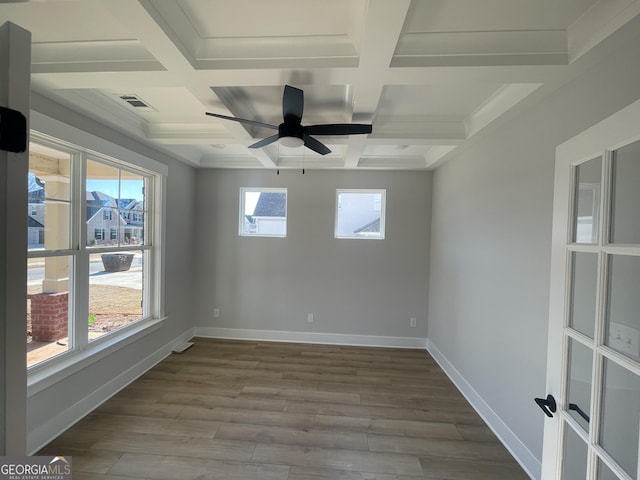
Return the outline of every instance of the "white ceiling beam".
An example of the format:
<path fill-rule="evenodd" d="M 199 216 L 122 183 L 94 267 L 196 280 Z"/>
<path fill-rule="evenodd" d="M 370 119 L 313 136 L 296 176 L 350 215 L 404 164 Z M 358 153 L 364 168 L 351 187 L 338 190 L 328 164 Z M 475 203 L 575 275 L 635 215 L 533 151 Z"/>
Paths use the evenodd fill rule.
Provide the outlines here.
<path fill-rule="evenodd" d="M 348 146 L 344 160 L 344 164 L 345 168 L 352 169 L 358 168 L 359 159 L 363 156 L 366 146 L 366 138 L 353 138 L 349 140 Z"/>
<path fill-rule="evenodd" d="M 466 132 L 467 138 L 471 137 L 505 113 L 541 86 L 541 84 L 509 84 L 503 86 L 493 95 L 489 98 L 477 109 L 469 115 L 465 122 Z"/>
<path fill-rule="evenodd" d="M 266 149 L 261 148 L 259 149 L 252 149 L 252 152 L 255 158 L 261 163 L 263 167 L 272 169 L 277 168 L 279 164 L 279 158 L 274 158 L 268 153 Z"/>
<path fill-rule="evenodd" d="M 159 24 L 160 16 L 153 17 L 150 13 L 154 7 L 146 1 L 147 8 L 140 2 L 136 2 L 129 0 L 99 0 L 102 6 L 115 16 L 124 26 L 128 27 L 147 50 L 168 70 L 186 72 L 194 71 L 192 65 L 177 46 L 177 39 L 168 37 L 166 33 Z"/>
<path fill-rule="evenodd" d="M 360 169 L 377 170 L 394 170 L 398 169 L 417 170 L 422 170 L 427 168 L 424 158 L 420 157 L 372 157 L 368 156 L 362 158 L 359 167 Z"/>
<path fill-rule="evenodd" d="M 451 152 L 455 147 L 453 146 L 441 145 L 443 146 L 435 146 L 427 150 L 424 156 L 424 159 L 426 163 L 426 167 L 430 169 L 434 169 L 444 161 L 445 156 Z"/>
<path fill-rule="evenodd" d="M 352 120 L 357 123 L 368 123 L 372 122 L 385 85 L 379 79 L 381 73 L 388 69 L 401 33 L 408 10 L 411 4 L 411 0 L 395 0 L 391 2 L 383 0 L 371 0 L 368 4 L 362 35 L 361 47 L 357 80 L 354 84 L 353 112 Z M 345 168 L 357 168 L 359 159 L 364 151 L 366 138 L 362 136 L 352 136 L 345 158 Z"/>
<path fill-rule="evenodd" d="M 589 9 L 572 24 L 567 28 L 568 38 L 569 62 L 575 61 L 640 14 L 640 0 L 600 0 Z"/>
<path fill-rule="evenodd" d="M 464 78 L 467 82 L 500 83 L 544 83 L 557 79 L 558 75 L 567 70 L 565 66 L 544 66 L 451 67 L 421 67 L 391 68 L 361 71 L 352 68 L 336 69 L 309 70 L 309 77 L 314 79 L 312 84 L 325 85 L 351 85 L 355 86 L 354 97 L 358 110 L 364 111 L 366 105 L 364 93 L 361 99 L 358 92 L 361 88 L 369 88 L 374 93 L 375 86 L 392 85 L 430 85 L 447 84 L 453 78 Z M 33 73 L 32 77 L 41 86 L 53 89 L 93 88 L 100 89 L 120 89 L 130 87 L 184 88 L 187 84 L 193 84 L 222 87 L 227 86 L 247 86 L 282 85 L 296 70 L 264 69 L 243 69 L 241 70 L 207 71 L 195 71 L 187 73 L 183 71 L 66 72 L 42 71 Z M 375 72 L 376 78 L 370 77 Z"/>

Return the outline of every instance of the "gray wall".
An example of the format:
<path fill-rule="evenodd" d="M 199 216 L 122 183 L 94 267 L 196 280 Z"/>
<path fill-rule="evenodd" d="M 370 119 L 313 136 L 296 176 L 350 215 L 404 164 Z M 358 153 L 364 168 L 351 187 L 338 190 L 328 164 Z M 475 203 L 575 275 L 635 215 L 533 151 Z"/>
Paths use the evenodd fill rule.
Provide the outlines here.
<path fill-rule="evenodd" d="M 32 108 L 51 117 L 149 157 L 168 166 L 166 207 L 165 272 L 165 312 L 167 317 L 162 328 L 124 347 L 101 360 L 28 398 L 27 406 L 28 416 L 29 449 L 36 447 L 51 433 L 60 433 L 51 430 L 68 421 L 73 422 L 86 413 L 85 408 L 107 399 L 94 395 L 100 388 L 112 382 L 118 382 L 117 377 L 149 357 L 171 351 L 167 346 L 193 327 L 193 314 L 192 291 L 194 262 L 193 249 L 193 232 L 195 228 L 195 170 L 160 153 L 144 146 L 87 118 L 78 115 L 34 93 L 32 100 Z M 24 335 L 18 340 L 24 343 Z"/>
<path fill-rule="evenodd" d="M 636 32 L 634 40 L 545 99 L 532 109 L 481 139 L 476 146 L 438 169 L 434 177 L 429 308 L 429 338 L 535 457 L 541 459 L 543 422 L 544 417 L 533 401 L 534 396 L 545 396 L 547 335 L 554 163 L 556 146 L 640 97 L 640 42 Z"/>
<path fill-rule="evenodd" d="M 196 326 L 207 327 L 425 338 L 426 330 L 431 177 L 430 172 L 364 172 L 308 170 L 304 176 L 299 170 L 274 171 L 202 170 L 197 173 L 197 213 Z M 382 240 L 334 239 L 335 195 L 338 188 L 386 188 L 386 238 Z M 238 236 L 239 187 L 288 187 L 287 238 L 251 238 Z M 409 328 L 410 317 L 417 318 L 417 328 Z M 213 308 L 220 308 L 220 319 L 213 319 Z M 307 323 L 307 313 L 315 314 L 314 324 Z"/>

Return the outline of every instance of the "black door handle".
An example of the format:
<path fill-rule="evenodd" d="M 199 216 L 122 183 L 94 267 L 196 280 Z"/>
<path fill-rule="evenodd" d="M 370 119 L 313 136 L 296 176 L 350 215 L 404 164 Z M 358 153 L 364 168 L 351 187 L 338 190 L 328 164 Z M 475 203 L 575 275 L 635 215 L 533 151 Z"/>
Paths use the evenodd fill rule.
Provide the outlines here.
<path fill-rule="evenodd" d="M 589 417 L 577 404 L 573 403 L 569 403 L 569 410 L 572 410 L 577 412 L 586 422 L 590 422 L 590 418 Z"/>
<path fill-rule="evenodd" d="M 534 399 L 536 403 L 543 411 L 548 417 L 553 417 L 553 413 L 556 412 L 557 408 L 555 398 L 550 394 L 545 398 L 547 399 L 537 398 Z"/>

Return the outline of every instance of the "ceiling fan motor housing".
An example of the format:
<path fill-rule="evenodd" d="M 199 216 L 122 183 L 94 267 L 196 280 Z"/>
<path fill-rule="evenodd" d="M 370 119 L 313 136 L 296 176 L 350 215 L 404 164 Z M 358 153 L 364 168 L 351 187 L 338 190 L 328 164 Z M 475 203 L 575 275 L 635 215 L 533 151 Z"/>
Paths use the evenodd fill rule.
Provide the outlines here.
<path fill-rule="evenodd" d="M 289 137 L 295 137 L 303 140 L 304 133 L 304 129 L 300 123 L 290 123 L 284 122 L 279 125 L 278 132 L 278 138 Z"/>

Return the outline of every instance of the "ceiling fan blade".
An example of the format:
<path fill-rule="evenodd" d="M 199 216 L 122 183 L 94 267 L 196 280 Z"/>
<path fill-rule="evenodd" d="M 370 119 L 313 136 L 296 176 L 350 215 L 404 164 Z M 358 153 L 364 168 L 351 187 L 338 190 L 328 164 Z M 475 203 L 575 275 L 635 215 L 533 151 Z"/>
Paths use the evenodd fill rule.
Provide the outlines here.
<path fill-rule="evenodd" d="M 279 136 L 280 135 L 276 134 L 259 141 L 249 146 L 248 148 L 261 148 L 274 142 L 278 140 Z"/>
<path fill-rule="evenodd" d="M 253 120 L 245 119 L 218 114 L 209 112 L 205 112 L 206 115 L 224 119 L 234 121 L 241 123 L 277 130 L 278 126 L 265 123 Z"/>
<path fill-rule="evenodd" d="M 304 92 L 300 89 L 287 85 L 285 85 L 283 96 L 283 117 L 285 123 L 293 123 L 300 124 L 302 118 L 304 106 Z"/>
<path fill-rule="evenodd" d="M 303 137 L 304 143 L 305 146 L 321 155 L 326 155 L 332 151 L 325 145 L 316 139 L 310 136 L 305 134 Z"/>
<path fill-rule="evenodd" d="M 311 135 L 341 135 L 364 134 L 368 134 L 372 132 L 372 126 L 367 124 L 323 124 L 321 125 L 312 125 L 304 127 L 304 133 Z"/>

